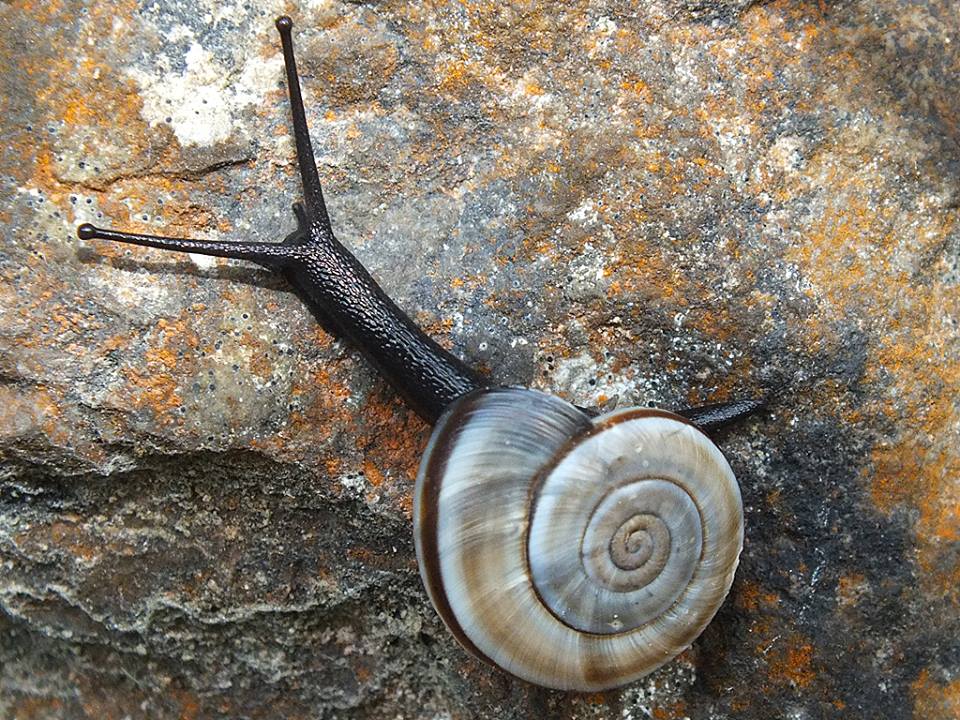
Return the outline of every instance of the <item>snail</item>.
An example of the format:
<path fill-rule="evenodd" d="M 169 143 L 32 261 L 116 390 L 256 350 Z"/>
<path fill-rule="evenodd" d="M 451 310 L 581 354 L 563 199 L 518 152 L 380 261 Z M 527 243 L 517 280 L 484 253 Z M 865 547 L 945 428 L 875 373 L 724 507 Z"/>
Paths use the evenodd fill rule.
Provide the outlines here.
<path fill-rule="evenodd" d="M 275 21 L 281 40 L 304 200 L 293 205 L 298 227 L 280 243 L 202 241 L 123 232 L 82 224 L 77 229 L 78 238 L 108 240 L 169 250 L 246 260 L 283 274 L 325 329 L 355 346 L 423 419 L 435 426 L 417 475 L 414 502 L 414 540 L 422 580 L 434 607 L 457 640 L 475 656 L 531 683 L 564 690 L 594 691 L 619 686 L 648 674 L 690 645 L 714 616 L 731 586 L 743 542 L 743 517 L 739 486 L 723 454 L 707 434 L 755 411 L 763 402 L 750 399 L 671 412 L 650 408 L 627 408 L 601 414 L 532 389 L 496 387 L 426 335 L 387 296 L 358 260 L 333 235 L 309 136 L 293 48 L 291 19 L 284 16 Z"/>

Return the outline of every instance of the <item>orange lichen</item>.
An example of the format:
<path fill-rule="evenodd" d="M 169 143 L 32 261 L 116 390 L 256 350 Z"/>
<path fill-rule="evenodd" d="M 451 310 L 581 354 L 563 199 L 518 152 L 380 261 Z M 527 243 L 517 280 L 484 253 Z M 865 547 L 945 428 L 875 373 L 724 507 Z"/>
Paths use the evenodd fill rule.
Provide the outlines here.
<path fill-rule="evenodd" d="M 842 163 L 867 163 L 896 151 L 872 145 L 868 135 L 851 136 L 845 145 L 825 148 L 810 160 L 802 181 L 832 188 L 818 217 L 806 228 L 799 241 L 787 251 L 786 259 L 796 262 L 811 285 L 808 295 L 819 310 L 796 325 L 813 352 L 829 351 L 838 341 L 829 319 L 832 313 L 859 317 L 863 326 L 876 330 L 878 340 L 868 348 L 864 380 L 870 387 L 888 388 L 887 393 L 846 416 L 851 419 L 887 418 L 891 430 L 877 442 L 862 473 L 877 509 L 889 515 L 904 507 L 919 510 L 915 526 L 924 590 L 957 598 L 960 567 L 947 559 L 947 546 L 960 540 L 960 458 L 957 454 L 959 414 L 955 399 L 960 392 L 960 345 L 950 319 L 960 316 L 960 296 L 935 269 L 919 281 L 913 277 L 915 258 L 933 258 L 937 263 L 956 226 L 956 213 L 931 213 L 922 208 L 904 208 L 895 203 L 877 203 L 871 174 L 842 171 Z M 796 190 L 784 184 L 785 194 Z"/>
<path fill-rule="evenodd" d="M 384 474 L 380 470 L 373 462 L 366 460 L 363 465 L 365 478 L 375 487 L 381 486 L 385 478 Z"/>
<path fill-rule="evenodd" d="M 527 95 L 534 96 L 538 96 L 542 95 L 546 92 L 541 85 L 534 81 L 531 80 L 524 83 L 524 91 Z"/>
<path fill-rule="evenodd" d="M 49 541 L 53 546 L 66 551 L 82 561 L 89 562 L 100 556 L 102 552 L 98 542 L 87 533 L 84 528 L 76 524 L 77 518 L 66 517 L 61 521 L 53 521 L 49 526 L 39 525 L 35 526 L 31 529 L 32 541 L 39 541 L 38 535 L 47 536 L 41 542 Z"/>
<path fill-rule="evenodd" d="M 67 446 L 70 442 L 72 429 L 63 421 L 62 394 L 59 390 L 43 386 L 22 390 L 13 387 L 0 385 L 0 434 L 8 433 L 22 435 L 27 435 L 37 432 L 42 432 L 53 446 Z"/>
<path fill-rule="evenodd" d="M 182 399 L 178 393 L 178 388 L 176 380 L 168 375 L 137 371 L 131 368 L 125 368 L 125 374 L 131 386 L 138 390 L 131 394 L 131 402 L 135 408 L 148 407 L 154 412 L 158 422 L 170 422 L 172 418 L 171 412 L 183 404 Z"/>
<path fill-rule="evenodd" d="M 811 684 L 816 678 L 816 674 L 813 669 L 813 645 L 805 640 L 795 636 L 787 639 L 785 645 L 778 644 L 767 654 L 768 672 L 772 682 L 787 682 L 799 688 L 804 688 Z"/>
<path fill-rule="evenodd" d="M 148 364 L 153 363 L 159 364 L 171 371 L 175 367 L 177 362 L 175 353 L 166 347 L 148 349 L 145 354 L 145 359 Z"/>
<path fill-rule="evenodd" d="M 752 612 L 762 608 L 774 608 L 779 604 L 780 600 L 779 596 L 775 593 L 769 592 L 764 592 L 758 584 L 747 581 L 738 584 L 735 596 L 735 601 L 738 607 Z"/>
<path fill-rule="evenodd" d="M 914 312 L 923 314 L 923 324 L 889 334 L 868 368 L 868 375 L 877 383 L 894 381 L 897 391 L 878 405 L 877 410 L 898 423 L 898 432 L 894 437 L 880 441 L 872 451 L 870 467 L 865 469 L 874 501 L 879 509 L 888 514 L 905 505 L 920 510 L 915 529 L 919 543 L 919 559 L 927 590 L 957 598 L 960 585 L 960 567 L 955 563 L 941 561 L 951 544 L 960 540 L 960 456 L 955 452 L 960 439 L 957 427 L 960 417 L 955 399 L 960 393 L 960 368 L 954 335 L 946 332 L 939 319 L 945 315 L 960 316 L 960 298 L 934 286 L 930 288 L 916 288 L 910 301 Z"/>
<path fill-rule="evenodd" d="M 839 577 L 836 594 L 838 605 L 844 608 L 848 608 L 856 606 L 863 595 L 868 589 L 866 577 L 860 573 L 851 573 Z"/>
<path fill-rule="evenodd" d="M 687 703 L 682 700 L 677 700 L 663 704 L 659 704 L 654 706 L 651 711 L 652 717 L 656 720 L 680 720 L 686 717 L 688 708 Z"/>
<path fill-rule="evenodd" d="M 923 668 L 911 686 L 911 692 L 914 702 L 913 717 L 919 720 L 950 720 L 960 717 L 960 678 L 945 683 L 941 683 L 932 678 L 928 670 Z"/>
<path fill-rule="evenodd" d="M 179 377 L 190 374 L 195 368 L 197 357 L 193 352 L 185 353 L 184 348 L 194 351 L 200 350 L 201 342 L 186 315 L 192 311 L 186 310 L 180 317 L 170 320 L 161 318 L 156 325 L 158 333 L 154 342 L 145 352 L 142 367 L 127 367 L 123 371 L 132 390 L 130 401 L 135 408 L 150 408 L 160 422 L 181 425 L 183 420 L 181 415 L 172 413 L 184 403 L 179 393 Z"/>
<path fill-rule="evenodd" d="M 6 702 L 12 718 L 48 718 L 62 717 L 66 714 L 63 701 L 58 698 L 51 698 L 28 696 L 16 696 L 14 692 L 9 692 Z M 102 716 L 88 715 L 88 717 L 104 717 Z"/>
<path fill-rule="evenodd" d="M 61 0 L 44 0 L 41 2 L 35 2 L 32 0 L 20 0 L 14 3 L 17 11 L 30 16 L 34 22 L 44 24 L 59 23 L 63 21 L 63 15 L 67 12 Z"/>
<path fill-rule="evenodd" d="M 457 95 L 462 93 L 475 81 L 482 70 L 475 64 L 459 60 L 444 63 L 438 69 L 438 76 L 439 80 L 438 87 L 442 93 L 450 95 Z"/>

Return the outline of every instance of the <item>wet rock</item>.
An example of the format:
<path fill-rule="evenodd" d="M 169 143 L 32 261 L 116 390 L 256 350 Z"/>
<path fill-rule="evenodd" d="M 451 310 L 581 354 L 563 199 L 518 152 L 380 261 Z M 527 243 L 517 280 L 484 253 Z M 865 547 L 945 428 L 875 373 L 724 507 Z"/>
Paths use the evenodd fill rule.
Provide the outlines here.
<path fill-rule="evenodd" d="M 429 432 L 351 348 L 320 331 L 281 279 L 237 263 L 78 241 L 73 228 L 83 221 L 188 236 L 276 241 L 294 226 L 289 204 L 300 195 L 273 16 L 294 9 L 283 3 L 66 2 L 1 4 L 0 222 L 0 715 L 13 718 L 347 717 L 676 718 L 956 717 L 960 710 L 960 269 L 958 226 L 960 24 L 951 1 L 751 2 L 310 2 L 294 11 L 310 124 L 335 230 L 403 307 L 446 346 L 502 383 L 532 385 L 589 406 L 644 404 L 674 407 L 772 391 L 769 409 L 721 439 L 742 486 L 747 518 L 745 550 L 731 595 L 707 631 L 677 660 L 629 688 L 588 697 L 533 689 L 471 659 L 447 634 L 421 589 L 411 538 L 411 485 Z"/>

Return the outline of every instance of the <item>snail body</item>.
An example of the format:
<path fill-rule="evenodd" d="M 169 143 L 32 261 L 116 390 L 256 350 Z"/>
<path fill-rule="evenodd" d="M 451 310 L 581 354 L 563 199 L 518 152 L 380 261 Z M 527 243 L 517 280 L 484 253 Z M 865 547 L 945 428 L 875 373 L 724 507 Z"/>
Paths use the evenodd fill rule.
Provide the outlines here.
<path fill-rule="evenodd" d="M 598 690 L 621 685 L 649 673 L 690 645 L 716 613 L 731 585 L 743 542 L 743 515 L 738 485 L 725 458 L 706 432 L 721 428 L 761 407 L 761 401 L 743 400 L 670 412 L 648 408 L 630 408 L 601 415 L 532 389 L 496 387 L 430 338 L 393 303 L 357 259 L 334 237 L 312 152 L 293 51 L 290 19 L 282 16 L 276 23 L 282 43 L 304 201 L 293 206 L 298 228 L 280 243 L 202 241 L 114 231 L 83 224 L 76 229 L 80 239 L 103 239 L 170 250 L 248 260 L 283 274 L 327 331 L 355 345 L 422 418 L 436 425 L 419 469 L 414 498 L 414 539 L 421 575 L 431 601 L 454 636 L 472 654 L 524 680 L 549 687 L 573 690 Z"/>

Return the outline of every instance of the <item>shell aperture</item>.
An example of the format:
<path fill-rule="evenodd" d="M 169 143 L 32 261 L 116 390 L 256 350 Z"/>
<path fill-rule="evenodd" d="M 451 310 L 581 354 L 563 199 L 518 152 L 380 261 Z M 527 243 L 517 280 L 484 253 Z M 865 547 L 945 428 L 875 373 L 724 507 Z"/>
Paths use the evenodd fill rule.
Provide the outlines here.
<path fill-rule="evenodd" d="M 414 532 L 421 573 L 434 606 L 458 640 L 472 653 L 527 681 L 553 688 L 591 691 L 618 686 L 651 672 L 688 646 L 712 618 L 730 588 L 742 545 L 743 525 L 739 486 L 719 449 L 691 423 L 670 413 L 646 408 L 623 409 L 594 419 L 562 400 L 530 389 L 503 388 L 474 392 L 453 404 L 437 424 L 420 468 L 415 495 Z"/>

